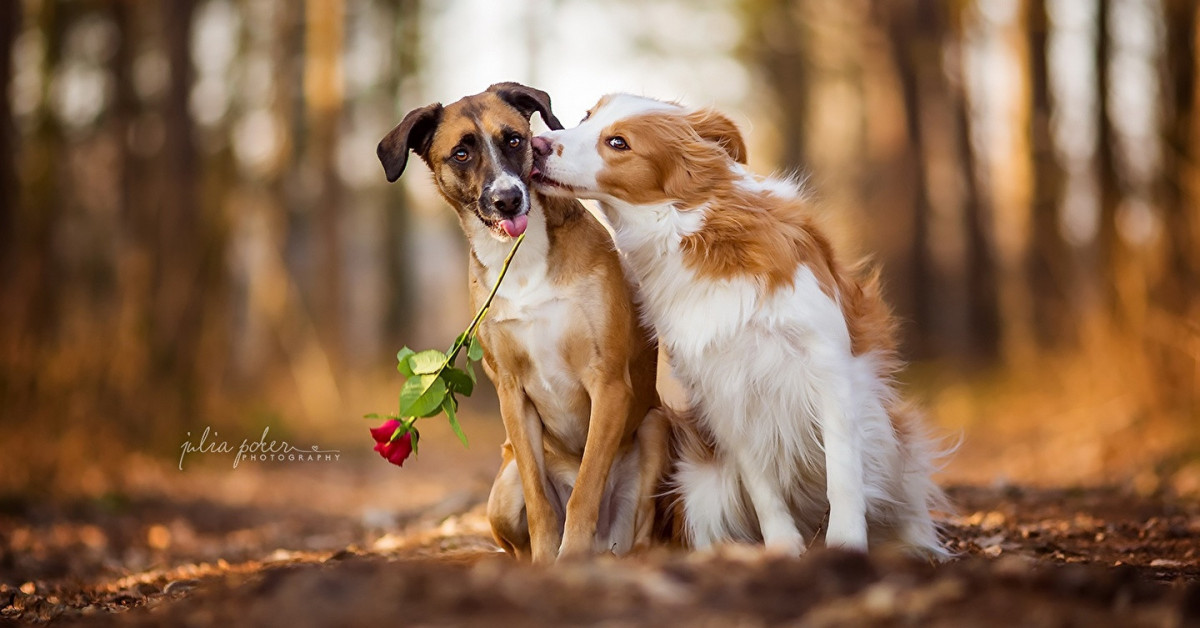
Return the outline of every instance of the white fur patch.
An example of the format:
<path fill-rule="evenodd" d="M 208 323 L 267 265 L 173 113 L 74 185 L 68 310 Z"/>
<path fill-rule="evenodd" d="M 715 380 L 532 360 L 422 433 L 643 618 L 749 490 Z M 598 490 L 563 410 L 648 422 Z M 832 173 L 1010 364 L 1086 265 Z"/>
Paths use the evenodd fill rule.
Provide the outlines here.
<path fill-rule="evenodd" d="M 537 408 L 545 428 L 570 446 L 582 451 L 589 415 L 575 416 L 566 401 L 582 390 L 582 385 L 570 372 L 560 351 L 567 326 L 575 314 L 567 297 L 548 278 L 547 256 L 549 245 L 543 211 L 535 202 L 530 212 L 524 241 L 513 259 L 488 313 L 490 325 L 502 325 L 529 354 L 532 371 L 525 382 L 526 392 Z M 504 259 L 511 250 L 512 240 L 501 242 L 487 236 L 491 231 L 474 219 L 477 231 L 471 238 L 476 256 L 486 269 L 485 276 L 489 286 L 496 282 Z"/>

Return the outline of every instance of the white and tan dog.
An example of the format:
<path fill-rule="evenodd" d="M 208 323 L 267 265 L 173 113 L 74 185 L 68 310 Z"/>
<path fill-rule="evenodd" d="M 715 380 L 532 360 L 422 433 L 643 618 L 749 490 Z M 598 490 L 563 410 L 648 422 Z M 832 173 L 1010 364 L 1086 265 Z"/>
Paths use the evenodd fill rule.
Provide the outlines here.
<path fill-rule="evenodd" d="M 892 318 L 880 295 L 877 279 L 841 265 L 813 223 L 809 207 L 794 181 L 757 177 L 744 169 L 745 145 L 734 123 L 714 111 L 691 111 L 677 105 L 629 95 L 603 97 L 576 128 L 546 133 L 534 139 L 536 188 L 551 194 L 596 199 L 611 223 L 626 267 L 639 285 L 643 307 L 689 396 L 693 415 L 678 426 L 673 476 L 685 539 L 699 549 L 720 542 L 764 542 L 769 550 L 795 555 L 803 552 L 829 512 L 825 544 L 863 550 L 872 544 L 891 540 L 925 556 L 946 557 L 930 512 L 945 499 L 930 477 L 933 456 L 915 416 L 903 410 L 891 381 L 900 365 L 895 355 Z"/>
<path fill-rule="evenodd" d="M 654 497 L 664 468 L 667 429 L 655 389 L 656 345 L 640 319 L 611 238 L 576 200 L 544 196 L 529 189 L 532 160 L 529 118 L 537 111 L 551 128 L 560 128 L 545 92 L 514 83 L 503 83 L 448 105 L 434 104 L 411 111 L 380 143 L 378 152 L 390 182 L 403 173 L 410 149 L 430 167 L 439 191 L 455 209 L 470 244 L 470 296 L 475 309 L 485 300 L 517 235 L 527 234 L 479 330 L 486 372 L 496 386 L 508 440 L 503 447 L 503 461 L 488 502 L 488 516 L 497 542 L 512 554 L 539 562 L 609 551 L 620 554 L 648 541 L 654 523 Z"/>

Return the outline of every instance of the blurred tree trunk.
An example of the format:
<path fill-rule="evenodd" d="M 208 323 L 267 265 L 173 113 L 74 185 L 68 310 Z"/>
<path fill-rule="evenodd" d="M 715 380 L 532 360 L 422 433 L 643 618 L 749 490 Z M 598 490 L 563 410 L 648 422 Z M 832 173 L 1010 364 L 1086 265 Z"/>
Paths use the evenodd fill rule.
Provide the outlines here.
<path fill-rule="evenodd" d="M 1198 158 L 1195 142 L 1196 124 L 1197 21 L 1200 5 L 1191 0 L 1166 0 L 1166 60 L 1163 84 L 1166 91 L 1162 116 L 1165 145 L 1162 179 L 1162 207 L 1164 214 L 1167 262 L 1158 291 L 1159 300 L 1171 313 L 1182 316 L 1188 313 L 1200 284 L 1200 265 L 1197 261 L 1196 213 L 1200 199 L 1196 198 Z"/>
<path fill-rule="evenodd" d="M 24 145 L 23 159 L 29 175 L 23 180 L 16 220 L 16 232 L 21 233 L 16 255 L 21 261 L 14 287 L 16 307 L 14 330 L 32 342 L 45 343 L 57 328 L 59 319 L 60 282 L 62 271 L 53 243 L 64 210 L 63 131 L 48 104 L 43 102 L 38 109 L 33 132 Z M 66 30 L 79 5 L 49 3 L 41 6 L 37 16 L 37 26 L 45 36 L 44 48 L 45 54 L 41 71 L 44 80 L 48 81 L 56 74 L 61 59 Z"/>
<path fill-rule="evenodd" d="M 412 280 L 410 274 L 409 249 L 411 202 L 407 196 L 403 185 L 392 185 L 385 194 L 385 226 L 388 235 L 385 245 L 385 266 L 388 279 L 389 294 L 384 337 L 391 340 L 388 346 L 394 348 L 401 345 L 410 332 L 413 321 L 411 302 Z M 394 4 L 395 18 L 394 40 L 390 49 L 394 51 L 393 63 L 397 64 L 386 86 L 385 97 L 401 103 L 402 90 L 413 84 L 420 65 L 422 1 L 418 0 L 401 0 Z M 396 111 L 398 121 L 405 111 Z"/>
<path fill-rule="evenodd" d="M 170 76 L 164 113 L 164 130 L 163 161 L 165 186 L 158 221 L 156 252 L 158 274 L 155 319 L 157 325 L 156 346 L 173 365 L 186 364 L 191 351 L 190 342 L 183 336 L 195 330 L 187 327 L 192 317 L 186 312 L 198 250 L 199 205 L 197 197 L 196 146 L 193 135 L 192 119 L 187 107 L 188 97 L 191 93 L 193 73 L 191 47 L 193 0 L 180 0 L 162 13 Z"/>
<path fill-rule="evenodd" d="M 345 8 L 342 0 L 307 0 L 305 11 L 305 40 L 306 60 L 304 76 L 304 89 L 307 108 L 309 135 L 306 146 L 307 160 L 321 179 L 316 205 L 320 245 L 317 266 L 316 309 L 321 333 L 327 352 L 336 364 L 342 364 L 342 256 L 340 218 L 340 206 L 342 202 L 342 184 L 336 169 L 336 156 L 343 97 L 341 59 Z"/>
<path fill-rule="evenodd" d="M 135 38 L 137 34 L 136 11 L 143 6 L 134 3 L 118 2 L 111 5 L 113 21 L 118 30 L 118 44 L 111 63 L 115 89 L 111 115 L 113 119 L 114 133 L 120 142 L 119 193 L 118 207 L 121 214 L 122 229 L 128 236 L 128 240 L 138 246 L 145 247 L 150 235 L 145 224 L 145 212 L 136 190 L 145 178 L 144 163 L 130 149 L 131 136 L 139 111 L 138 99 L 134 85 L 133 72 L 135 57 Z"/>
<path fill-rule="evenodd" d="M 981 362 L 989 362 L 999 357 L 1001 344 L 1001 324 L 999 310 L 999 294 L 995 247 L 990 228 L 993 223 L 988 204 L 979 184 L 978 163 L 972 139 L 972 121 L 965 69 L 965 2 L 956 2 L 951 9 L 952 31 L 955 41 L 957 79 L 954 83 L 953 106 L 956 145 L 963 185 L 963 227 L 965 234 L 965 272 L 967 299 L 966 312 L 968 327 L 967 333 L 970 357 Z"/>
<path fill-rule="evenodd" d="M 0 273 L 9 278 L 14 256 L 18 175 L 16 168 L 16 141 L 10 90 L 12 74 L 12 50 L 21 25 L 21 3 L 12 1 L 3 3 L 0 7 Z M 5 281 L 5 292 L 9 287 L 10 281 Z"/>
<path fill-rule="evenodd" d="M 1155 301 L 1168 315 L 1160 338 L 1156 339 L 1157 350 L 1152 353 L 1160 364 L 1163 373 L 1164 395 L 1179 407 L 1195 407 L 1200 395 L 1195 386 L 1200 383 L 1200 356 L 1188 353 L 1189 347 L 1164 342 L 1162 338 L 1184 338 L 1195 334 L 1200 291 L 1200 220 L 1196 216 L 1200 206 L 1198 173 L 1200 149 L 1197 145 L 1197 75 L 1198 68 L 1197 21 L 1200 16 L 1200 6 L 1193 0 L 1166 0 L 1164 4 L 1166 31 L 1163 110 L 1161 115 L 1164 146 L 1160 190 L 1164 224 L 1165 264 L 1154 292 Z"/>
<path fill-rule="evenodd" d="M 807 27 L 801 17 L 804 0 L 744 0 L 743 11 L 747 33 L 745 38 L 750 58 L 764 69 L 778 111 L 781 140 L 781 165 L 786 170 L 801 171 L 808 166 L 805 149 L 806 127 L 809 116 L 810 87 L 809 82 L 811 71 L 805 46 L 806 37 L 801 35 Z"/>
<path fill-rule="evenodd" d="M 172 381 L 184 397 L 183 410 L 188 412 L 193 406 L 186 400 L 196 392 L 194 378 L 204 310 L 199 297 L 205 293 L 204 257 L 208 243 L 208 229 L 201 216 L 200 187 L 204 177 L 198 166 L 194 124 L 188 108 L 194 73 L 190 49 L 195 0 L 179 0 L 161 11 L 170 76 L 164 103 L 165 138 L 163 156 L 164 182 L 160 205 L 154 254 L 156 278 L 152 318 L 152 355 L 161 375 Z"/>
<path fill-rule="evenodd" d="M 1097 23 L 1097 42 L 1094 62 L 1097 79 L 1097 106 L 1098 116 L 1096 160 L 1099 200 L 1099 217 L 1096 247 L 1098 282 L 1102 303 L 1107 313 L 1119 327 L 1123 327 L 1127 321 L 1119 287 L 1123 265 L 1128 257 L 1117 224 L 1117 213 L 1121 198 L 1121 188 L 1113 149 L 1115 140 L 1110 110 L 1111 80 L 1110 65 L 1112 41 L 1110 29 L 1110 17 L 1113 0 L 1098 0 Z"/>
<path fill-rule="evenodd" d="M 933 308 L 933 285 L 935 281 L 930 251 L 929 230 L 931 207 L 926 159 L 925 140 L 921 117 L 923 99 L 934 97 L 944 83 L 941 74 L 941 48 L 943 32 L 937 0 L 915 0 L 910 3 L 888 3 L 884 13 L 904 104 L 905 127 L 908 140 L 907 164 L 910 169 L 912 234 L 909 251 L 908 268 L 913 307 L 909 345 L 917 358 L 936 353 Z"/>
<path fill-rule="evenodd" d="M 1049 348 L 1071 343 L 1074 325 L 1070 252 L 1060 230 L 1060 208 L 1066 176 L 1055 150 L 1051 127 L 1052 109 L 1047 48 L 1049 24 L 1045 0 L 1031 0 L 1025 12 L 1029 54 L 1028 59 L 1032 104 L 1030 132 L 1030 144 L 1033 172 L 1031 201 L 1030 242 L 1025 261 L 1025 269 L 1032 299 L 1032 325 L 1035 338 L 1040 346 Z"/>

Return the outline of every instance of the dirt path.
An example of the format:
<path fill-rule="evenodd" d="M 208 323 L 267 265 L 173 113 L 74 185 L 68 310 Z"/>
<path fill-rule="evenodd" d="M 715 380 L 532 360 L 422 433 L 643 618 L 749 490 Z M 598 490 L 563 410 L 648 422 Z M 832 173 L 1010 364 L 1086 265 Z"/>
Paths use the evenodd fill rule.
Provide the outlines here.
<path fill-rule="evenodd" d="M 664 552 L 539 569 L 509 561 L 491 544 L 482 512 L 487 477 L 451 480 L 456 492 L 425 477 L 404 500 L 386 502 L 367 479 L 384 467 L 364 462 L 331 469 L 241 475 L 238 484 L 290 482 L 276 491 L 279 504 L 239 505 L 219 485 L 175 491 L 180 497 L 152 496 L 59 504 L 9 502 L 0 513 L 0 617 L 5 621 L 64 623 L 70 625 L 320 625 L 567 625 L 612 620 L 618 625 L 842 625 L 863 623 L 942 625 L 1052 625 L 1173 626 L 1200 621 L 1200 503 L 1157 497 L 1139 497 L 1117 489 L 1033 490 L 960 486 L 950 490 L 961 514 L 945 521 L 951 545 L 962 557 L 938 568 L 892 556 L 865 556 L 816 550 L 796 560 L 766 559 L 753 550 L 737 549 L 706 556 Z M 346 487 L 339 497 L 306 503 L 298 497 L 321 489 L 296 473 Z M 381 501 L 380 508 L 344 506 Z"/>
<path fill-rule="evenodd" d="M 965 448 L 946 472 L 957 514 L 944 520 L 950 546 L 961 558 L 938 567 L 889 556 L 813 551 L 798 560 L 768 559 L 744 547 L 704 556 L 662 552 L 621 559 L 602 559 L 544 569 L 513 563 L 491 543 L 482 508 L 499 459 L 500 421 L 482 414 L 465 419 L 472 449 L 461 449 L 447 428 L 431 423 L 422 441 L 421 456 L 399 470 L 373 457 L 362 424 L 330 430 L 351 440 L 334 444 L 346 454 L 336 463 L 245 464 L 234 470 L 219 456 L 198 457 L 185 469 L 130 456 L 120 492 L 89 491 L 103 496 L 72 500 L 28 496 L 0 502 L 0 624 L 43 622 L 70 625 L 296 625 L 487 625 L 558 626 L 606 622 L 623 626 L 887 625 L 1174 626 L 1200 623 L 1200 500 L 1175 498 L 1167 487 L 1137 493 L 1135 481 L 1123 488 L 1053 489 L 975 484 L 970 471 L 996 464 L 997 438 L 975 455 Z M 1048 475 L 1008 464 L 991 473 L 1033 481 Z"/>

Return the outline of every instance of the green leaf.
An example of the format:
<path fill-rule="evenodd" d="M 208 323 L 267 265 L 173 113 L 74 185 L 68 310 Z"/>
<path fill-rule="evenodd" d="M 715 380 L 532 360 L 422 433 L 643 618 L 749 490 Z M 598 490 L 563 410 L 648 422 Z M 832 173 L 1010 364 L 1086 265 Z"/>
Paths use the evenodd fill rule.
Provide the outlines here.
<path fill-rule="evenodd" d="M 469 360 L 466 363 L 466 370 L 472 382 L 477 382 L 477 378 L 473 366 L 474 363 Z"/>
<path fill-rule="evenodd" d="M 398 414 L 405 417 L 418 416 L 426 416 L 430 411 L 435 411 L 442 403 L 447 391 L 444 381 L 435 374 L 426 374 L 413 377 L 406 381 L 400 393 Z"/>
<path fill-rule="evenodd" d="M 426 418 L 438 415 L 442 412 L 442 408 L 440 405 L 436 405 L 424 414 L 419 416 L 418 418 Z M 454 394 L 447 388 L 446 393 L 447 395 Z"/>
<path fill-rule="evenodd" d="M 478 361 L 483 357 L 483 351 L 477 336 L 472 336 L 469 344 L 467 356 L 469 360 Z"/>
<path fill-rule="evenodd" d="M 405 432 L 405 428 L 403 424 L 396 427 L 392 434 L 389 438 L 388 442 L 390 443 L 403 436 Z"/>
<path fill-rule="evenodd" d="M 447 352 L 447 355 L 451 355 L 455 354 L 457 349 L 459 349 L 466 343 L 467 337 L 467 331 L 465 330 L 457 336 L 454 342 L 451 347 Z"/>
<path fill-rule="evenodd" d="M 467 438 L 460 425 L 457 419 L 456 413 L 457 405 L 457 400 L 451 395 L 446 397 L 442 404 L 447 416 L 451 427 L 456 435 L 465 447 L 469 447 Z"/>
<path fill-rule="evenodd" d="M 442 374 L 448 385 L 452 390 L 465 396 L 471 396 L 474 386 L 474 380 L 467 372 L 455 367 L 448 367 Z"/>
<path fill-rule="evenodd" d="M 413 376 L 414 374 L 409 364 L 409 358 L 416 353 L 405 345 L 397 354 L 397 370 L 407 378 Z"/>
<path fill-rule="evenodd" d="M 418 455 L 418 446 L 420 438 L 419 431 L 414 427 L 410 429 L 412 436 L 411 442 L 412 450 L 414 455 Z"/>
<path fill-rule="evenodd" d="M 415 354 L 409 357 L 408 361 L 414 374 L 419 375 L 436 374 L 446 362 L 447 359 L 445 354 L 438 350 L 430 349 Z"/>

